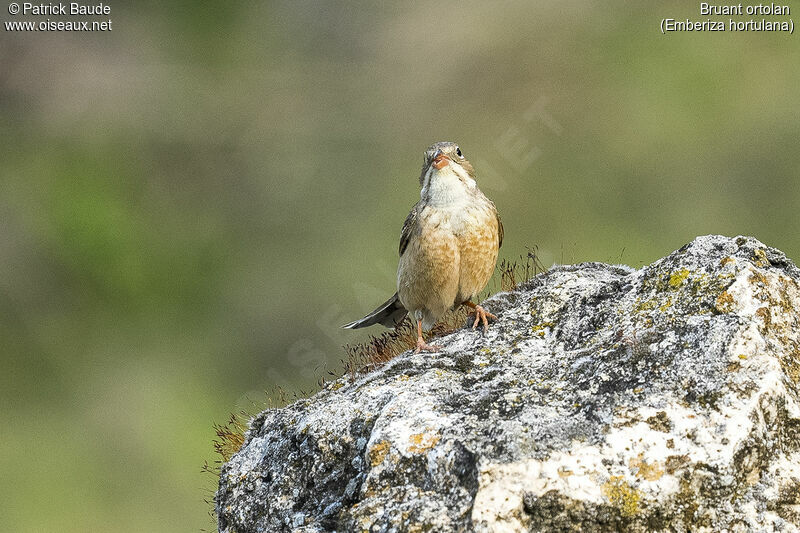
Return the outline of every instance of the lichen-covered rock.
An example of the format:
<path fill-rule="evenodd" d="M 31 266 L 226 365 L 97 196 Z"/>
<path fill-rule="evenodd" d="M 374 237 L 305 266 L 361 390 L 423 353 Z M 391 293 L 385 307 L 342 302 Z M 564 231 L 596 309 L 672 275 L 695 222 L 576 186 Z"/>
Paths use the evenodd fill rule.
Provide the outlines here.
<path fill-rule="evenodd" d="M 495 295 L 484 304 L 500 318 L 486 336 L 467 328 L 436 341 L 445 347 L 441 354 L 402 354 L 384 367 L 351 383 L 343 379 L 315 396 L 281 409 L 265 411 L 253 420 L 243 448 L 223 468 L 216 500 L 220 532 L 303 531 L 797 531 L 800 524 L 800 271 L 784 254 L 748 237 L 705 236 L 641 270 L 595 263 L 555 267 L 512 292 Z"/>

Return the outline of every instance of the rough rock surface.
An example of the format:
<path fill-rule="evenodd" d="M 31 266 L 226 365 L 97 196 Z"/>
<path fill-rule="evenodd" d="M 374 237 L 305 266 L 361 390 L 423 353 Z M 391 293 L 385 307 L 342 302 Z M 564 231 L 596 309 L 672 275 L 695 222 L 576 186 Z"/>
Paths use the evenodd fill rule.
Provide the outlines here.
<path fill-rule="evenodd" d="M 641 270 L 595 263 L 555 267 L 512 292 L 495 295 L 484 304 L 500 317 L 486 336 L 465 328 L 436 341 L 445 347 L 441 354 L 402 354 L 384 367 L 351 383 L 343 379 L 315 396 L 281 409 L 265 411 L 253 420 L 243 448 L 223 467 L 216 502 L 221 533 L 272 531 L 797 531 L 800 527 L 800 271 L 784 254 L 748 237 L 705 236 Z"/>

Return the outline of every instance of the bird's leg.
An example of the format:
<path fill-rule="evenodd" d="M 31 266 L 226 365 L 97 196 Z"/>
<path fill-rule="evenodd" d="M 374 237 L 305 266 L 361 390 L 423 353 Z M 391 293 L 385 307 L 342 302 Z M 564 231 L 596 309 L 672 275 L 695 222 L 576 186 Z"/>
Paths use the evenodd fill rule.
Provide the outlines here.
<path fill-rule="evenodd" d="M 436 352 L 440 351 L 442 348 L 441 346 L 433 345 L 429 345 L 424 341 L 422 333 L 422 321 L 417 319 L 417 329 L 418 335 L 417 339 L 416 344 L 415 354 L 421 351 Z"/>
<path fill-rule="evenodd" d="M 476 304 L 470 301 L 468 301 L 463 304 L 473 309 L 475 313 L 475 320 L 473 324 L 472 329 L 476 329 L 477 325 L 482 321 L 484 334 L 488 331 L 488 319 L 497 320 L 497 316 L 494 315 L 485 310 L 482 306 Z"/>

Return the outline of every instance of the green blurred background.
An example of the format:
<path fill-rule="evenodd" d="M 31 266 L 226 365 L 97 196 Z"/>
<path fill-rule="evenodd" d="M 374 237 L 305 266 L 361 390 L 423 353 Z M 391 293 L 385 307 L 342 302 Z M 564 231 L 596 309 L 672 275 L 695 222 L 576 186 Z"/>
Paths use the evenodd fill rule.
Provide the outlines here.
<path fill-rule="evenodd" d="M 239 409 L 255 409 L 271 389 L 310 390 L 327 369 L 340 370 L 341 345 L 380 331 L 344 332 L 337 325 L 360 317 L 393 292 L 399 229 L 417 194 L 422 150 L 436 140 L 457 140 L 476 168 L 482 188 L 497 204 L 507 229 L 503 257 L 514 258 L 535 244 L 545 265 L 593 260 L 642 266 L 705 233 L 751 234 L 799 259 L 800 51 L 797 35 L 763 33 L 660 34 L 662 17 L 701 19 L 696 1 L 643 6 L 633 2 L 420 2 L 378 9 L 370 2 L 182 3 L 111 4 L 112 33 L 1 33 L 0 37 L 0 333 L 2 360 L 0 383 L 0 499 L 5 531 L 213 531 L 208 504 L 216 481 L 200 467 L 213 459 L 213 425 Z M 49 17 L 9 17 L 4 4 L 2 20 L 42 20 Z"/>

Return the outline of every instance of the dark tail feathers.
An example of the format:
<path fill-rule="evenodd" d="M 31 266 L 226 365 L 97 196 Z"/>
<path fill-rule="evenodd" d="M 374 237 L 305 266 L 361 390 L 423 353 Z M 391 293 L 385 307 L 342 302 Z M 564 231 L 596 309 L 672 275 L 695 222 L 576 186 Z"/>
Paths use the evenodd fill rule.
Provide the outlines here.
<path fill-rule="evenodd" d="M 342 328 L 351 329 L 357 329 L 373 325 L 379 323 L 387 327 L 392 328 L 398 325 L 405 318 L 407 311 L 399 301 L 397 292 L 392 297 L 373 311 L 363 318 L 342 326 Z"/>

